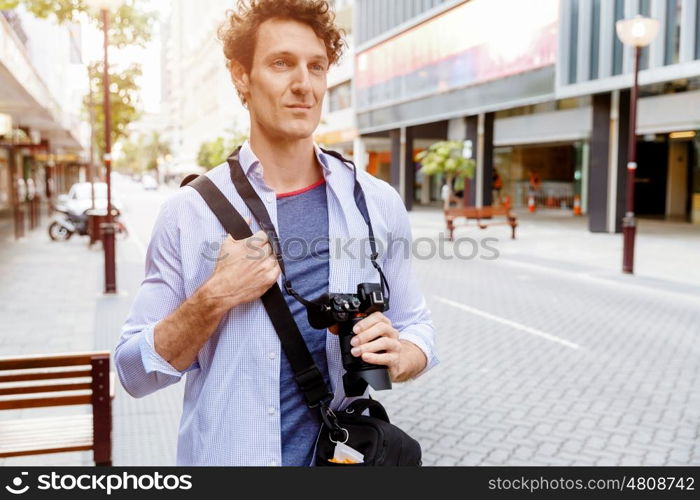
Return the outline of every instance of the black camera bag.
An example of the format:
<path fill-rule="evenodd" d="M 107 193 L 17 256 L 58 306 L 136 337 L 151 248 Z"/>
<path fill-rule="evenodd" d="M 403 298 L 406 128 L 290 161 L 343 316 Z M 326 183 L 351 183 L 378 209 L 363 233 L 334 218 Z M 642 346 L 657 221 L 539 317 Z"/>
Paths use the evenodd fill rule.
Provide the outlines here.
<path fill-rule="evenodd" d="M 355 400 L 343 410 L 335 413 L 339 427 L 347 431 L 347 435 L 343 432 L 340 441 L 344 440 L 346 444 L 364 455 L 364 463 L 351 465 L 378 466 L 420 466 L 422 454 L 420 444 L 398 427 L 390 423 L 388 416 L 383 406 L 377 400 L 364 398 Z M 333 457 L 336 444 L 332 430 L 325 422 L 321 429 L 316 445 L 316 452 L 315 465 L 320 466 L 341 466 L 350 464 L 339 464 L 329 461 Z M 364 415 L 365 410 L 369 410 L 369 415 Z"/>

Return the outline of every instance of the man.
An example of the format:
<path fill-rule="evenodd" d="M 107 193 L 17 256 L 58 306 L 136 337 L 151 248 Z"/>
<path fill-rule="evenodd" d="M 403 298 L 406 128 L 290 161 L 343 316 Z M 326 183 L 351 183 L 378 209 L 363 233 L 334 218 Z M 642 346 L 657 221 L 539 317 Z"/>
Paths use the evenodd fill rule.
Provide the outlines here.
<path fill-rule="evenodd" d="M 157 220 L 147 254 L 146 273 L 114 355 L 121 383 L 132 396 L 141 397 L 179 381 L 187 373 L 177 456 L 178 465 L 311 465 L 320 422 L 317 414 L 305 405 L 277 336 L 259 297 L 280 280 L 280 270 L 264 232 L 259 231 L 244 241 L 225 236 L 225 231 L 195 189 L 184 187 L 166 201 Z M 367 228 L 353 200 L 353 173 L 351 167 L 316 148 L 311 135 L 319 123 L 328 67 L 339 59 L 342 41 L 325 0 L 260 0 L 240 5 L 220 34 L 234 84 L 251 117 L 250 141 L 243 145 L 238 157 L 242 168 L 266 207 L 280 237 L 287 276 L 301 295 L 312 300 L 324 292 L 354 293 L 359 282 L 379 282 L 378 274 L 361 252 L 358 241 L 367 238 Z M 358 324 L 352 353 L 368 362 L 386 366 L 393 381 L 401 382 L 415 377 L 435 365 L 433 324 L 412 272 L 409 255 L 392 249 L 378 258 L 391 288 L 390 310 L 372 314 Z M 410 229 L 406 212 L 398 194 L 387 184 L 359 170 L 358 178 L 364 191 L 377 242 L 387 250 L 387 240 L 402 240 L 410 250 Z M 350 400 L 344 396 L 338 336 L 310 328 L 304 308 L 284 292 L 286 300 L 314 359 L 333 392 L 332 409 L 343 408 Z M 224 164 L 206 174 L 255 229 L 260 229 L 231 181 L 228 165 Z M 292 243 L 313 249 L 299 257 Z M 223 239 L 217 256 L 206 252 Z"/>

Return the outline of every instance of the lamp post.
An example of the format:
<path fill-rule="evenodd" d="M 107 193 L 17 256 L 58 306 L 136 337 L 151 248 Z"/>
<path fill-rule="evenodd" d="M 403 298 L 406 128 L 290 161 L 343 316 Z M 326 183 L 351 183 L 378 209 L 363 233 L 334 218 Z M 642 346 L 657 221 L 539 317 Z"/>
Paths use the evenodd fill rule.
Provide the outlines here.
<path fill-rule="evenodd" d="M 104 115 L 105 147 L 104 161 L 106 173 L 107 193 L 107 208 L 106 223 L 101 224 L 101 230 L 105 261 L 105 294 L 112 294 L 117 292 L 116 281 L 115 225 L 113 220 L 111 198 L 111 119 L 109 63 L 108 57 L 109 35 L 108 37 L 110 11 L 118 8 L 124 0 L 85 0 L 88 7 L 94 11 L 100 12 L 102 20 L 104 41 L 103 46 L 104 55 L 103 68 Z"/>
<path fill-rule="evenodd" d="M 628 146 L 626 211 L 623 221 L 623 273 L 632 274 L 634 270 L 634 249 L 636 233 L 636 220 L 634 212 L 635 174 L 637 166 L 636 159 L 637 146 L 636 139 L 636 122 L 638 94 L 638 78 L 641 49 L 651 43 L 658 33 L 659 25 L 657 20 L 643 17 L 639 15 L 631 19 L 617 21 L 616 26 L 617 35 L 624 44 L 634 48 L 634 81 L 631 92 L 630 105 L 629 139 Z"/>

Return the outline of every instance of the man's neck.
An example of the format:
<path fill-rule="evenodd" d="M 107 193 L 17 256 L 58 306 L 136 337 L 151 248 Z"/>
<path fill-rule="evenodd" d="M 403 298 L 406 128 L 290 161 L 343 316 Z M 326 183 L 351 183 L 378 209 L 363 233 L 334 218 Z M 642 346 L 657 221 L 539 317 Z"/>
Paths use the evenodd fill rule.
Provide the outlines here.
<path fill-rule="evenodd" d="M 263 134 L 251 130 L 250 144 L 251 148 L 263 166 L 263 177 L 266 184 L 279 194 L 298 190 L 313 184 L 321 179 L 323 175 L 321 166 L 319 165 L 316 157 L 312 138 L 290 141 L 271 140 Z"/>

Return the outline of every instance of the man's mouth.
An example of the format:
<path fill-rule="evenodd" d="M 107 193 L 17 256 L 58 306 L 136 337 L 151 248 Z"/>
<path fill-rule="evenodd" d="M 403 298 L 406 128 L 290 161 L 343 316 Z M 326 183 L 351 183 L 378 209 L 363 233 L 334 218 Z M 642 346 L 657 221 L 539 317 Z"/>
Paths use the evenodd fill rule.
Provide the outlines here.
<path fill-rule="evenodd" d="M 294 109 L 311 109 L 312 106 L 308 105 L 302 105 L 296 104 L 298 105 L 287 105 L 286 107 Z"/>

